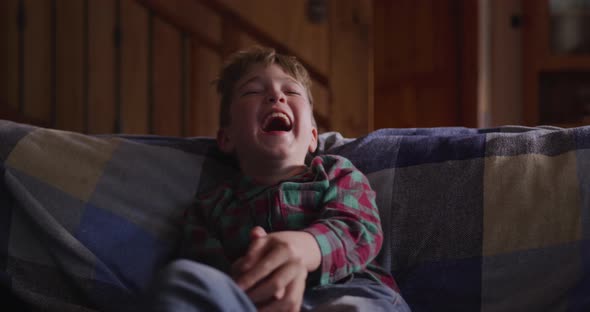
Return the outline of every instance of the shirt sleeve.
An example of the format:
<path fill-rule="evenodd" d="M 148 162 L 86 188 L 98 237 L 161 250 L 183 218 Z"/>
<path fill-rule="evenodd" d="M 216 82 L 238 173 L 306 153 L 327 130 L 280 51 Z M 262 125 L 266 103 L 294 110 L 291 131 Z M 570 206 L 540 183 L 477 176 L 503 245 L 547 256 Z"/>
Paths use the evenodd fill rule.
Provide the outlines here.
<path fill-rule="evenodd" d="M 230 269 L 231 263 L 225 254 L 221 241 L 216 235 L 214 230 L 209 225 L 207 214 L 218 200 L 219 192 L 212 196 L 208 196 L 198 197 L 194 205 L 185 211 L 184 216 L 184 234 L 180 248 L 180 256 L 209 265 L 227 273 Z"/>
<path fill-rule="evenodd" d="M 380 250 L 383 242 L 383 236 L 379 214 L 375 201 L 375 193 L 372 189 L 366 177 L 347 159 L 340 157 L 332 157 L 328 158 L 324 156 L 313 159 L 312 166 L 319 166 L 318 174 L 324 174 L 330 185 L 324 194 L 320 210 L 320 218 L 304 230 L 314 235 L 322 253 L 321 268 L 309 275 L 313 280 L 308 282 L 324 285 L 335 282 L 351 274 L 365 269 L 368 264 L 376 257 Z"/>

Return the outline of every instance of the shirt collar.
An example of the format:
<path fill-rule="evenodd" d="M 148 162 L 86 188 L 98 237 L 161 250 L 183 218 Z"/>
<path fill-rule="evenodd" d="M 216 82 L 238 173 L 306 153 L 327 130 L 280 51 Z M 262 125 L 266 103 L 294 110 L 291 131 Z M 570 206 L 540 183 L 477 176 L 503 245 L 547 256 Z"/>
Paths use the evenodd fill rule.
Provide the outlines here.
<path fill-rule="evenodd" d="M 274 188 L 280 185 L 285 182 L 301 182 L 308 181 L 313 178 L 314 175 L 311 168 L 307 167 L 303 171 L 289 178 L 283 180 L 273 185 L 268 185 L 257 183 L 252 177 L 240 174 L 236 177 L 235 184 L 236 196 L 241 200 L 246 200 L 255 196 L 263 192 L 268 189 Z"/>

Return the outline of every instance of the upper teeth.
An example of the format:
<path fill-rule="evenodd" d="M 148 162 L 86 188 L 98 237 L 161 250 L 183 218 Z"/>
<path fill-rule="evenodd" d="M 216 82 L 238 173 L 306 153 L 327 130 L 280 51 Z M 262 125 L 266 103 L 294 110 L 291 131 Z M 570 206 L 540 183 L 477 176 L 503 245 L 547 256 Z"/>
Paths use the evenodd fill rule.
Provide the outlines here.
<path fill-rule="evenodd" d="M 291 127 L 291 122 L 289 118 L 286 114 L 279 112 L 273 112 L 266 117 L 264 121 L 263 128 L 265 128 L 269 126 L 269 124 L 273 118 L 282 118 L 287 126 Z"/>

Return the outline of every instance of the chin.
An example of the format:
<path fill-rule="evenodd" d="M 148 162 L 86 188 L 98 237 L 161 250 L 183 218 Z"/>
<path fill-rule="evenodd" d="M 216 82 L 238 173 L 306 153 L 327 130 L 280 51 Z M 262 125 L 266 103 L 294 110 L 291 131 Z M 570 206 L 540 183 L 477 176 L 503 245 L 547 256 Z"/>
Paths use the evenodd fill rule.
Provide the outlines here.
<path fill-rule="evenodd" d="M 277 160 L 284 159 L 288 158 L 290 154 L 289 152 L 282 149 L 275 148 L 265 149 L 265 157 L 266 157 Z"/>

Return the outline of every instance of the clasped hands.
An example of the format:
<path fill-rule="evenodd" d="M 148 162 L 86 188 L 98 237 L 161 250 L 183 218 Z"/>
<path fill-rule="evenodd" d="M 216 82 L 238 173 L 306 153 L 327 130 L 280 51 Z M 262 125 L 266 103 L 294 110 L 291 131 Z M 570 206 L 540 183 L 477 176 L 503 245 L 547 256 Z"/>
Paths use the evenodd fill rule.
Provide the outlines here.
<path fill-rule="evenodd" d="M 321 260 L 321 254 L 318 244 L 310 233 L 299 231 L 286 231 L 267 233 L 262 227 L 255 227 L 251 232 L 251 243 L 245 255 L 234 262 L 232 266 L 232 277 L 239 287 L 244 290 L 260 312 L 269 311 L 299 311 L 302 302 L 307 274 L 319 267 Z"/>

